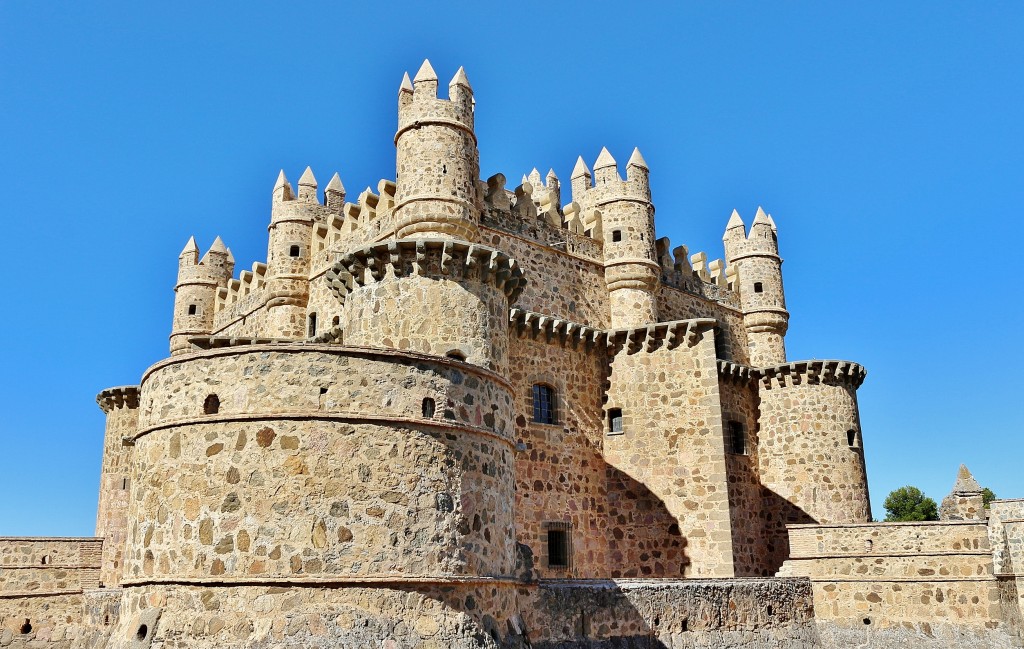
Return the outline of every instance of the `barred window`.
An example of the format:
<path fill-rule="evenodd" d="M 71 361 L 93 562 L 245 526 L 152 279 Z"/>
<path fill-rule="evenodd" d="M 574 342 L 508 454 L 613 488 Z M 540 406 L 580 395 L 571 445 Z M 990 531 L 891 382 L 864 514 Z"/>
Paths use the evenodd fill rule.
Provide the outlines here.
<path fill-rule="evenodd" d="M 548 424 L 556 424 L 556 397 L 555 390 L 552 386 L 544 384 L 533 384 L 533 421 L 537 423 Z"/>
<path fill-rule="evenodd" d="M 622 423 L 622 408 L 612 408 L 608 410 L 609 432 L 614 433 L 619 433 L 623 432 Z"/>
<path fill-rule="evenodd" d="M 728 421 L 728 433 L 729 437 L 728 442 L 729 449 L 733 454 L 746 455 L 746 439 L 745 428 L 742 423 L 735 421 Z"/>

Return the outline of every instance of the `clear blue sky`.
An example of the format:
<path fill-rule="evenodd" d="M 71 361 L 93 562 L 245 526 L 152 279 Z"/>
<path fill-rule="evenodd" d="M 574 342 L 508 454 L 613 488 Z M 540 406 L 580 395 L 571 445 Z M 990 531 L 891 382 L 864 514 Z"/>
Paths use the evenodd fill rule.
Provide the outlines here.
<path fill-rule="evenodd" d="M 1001 496 L 1024 496 L 1022 392 L 1021 210 L 1024 205 L 1024 44 L 1024 4 L 1017 2 L 672 3 L 630 11 L 627 3 L 373 4 L 255 2 L 83 2 L 0 1 L 0 171 L 7 189 L 1 206 L 6 245 L 0 259 L 4 372 L 0 373 L 0 534 L 92 534 L 104 419 L 93 398 L 102 387 L 137 383 L 145 367 L 166 356 L 177 254 L 192 233 L 205 249 L 219 233 L 243 269 L 264 258 L 271 188 L 281 167 L 294 182 L 308 163 L 323 185 L 337 169 L 351 194 L 394 174 L 395 105 L 400 78 L 428 56 L 445 81 L 463 64 L 476 91 L 482 172 L 510 177 L 552 166 L 565 181 L 579 153 L 591 164 L 604 145 L 623 163 L 636 144 L 650 163 L 659 234 L 719 258 L 723 228 L 733 207 L 749 222 L 760 203 L 777 220 L 791 320 L 789 358 L 844 358 L 863 363 L 870 371 L 859 397 L 875 515 L 891 488 L 913 483 L 938 500 L 950 489 L 961 461 Z"/>

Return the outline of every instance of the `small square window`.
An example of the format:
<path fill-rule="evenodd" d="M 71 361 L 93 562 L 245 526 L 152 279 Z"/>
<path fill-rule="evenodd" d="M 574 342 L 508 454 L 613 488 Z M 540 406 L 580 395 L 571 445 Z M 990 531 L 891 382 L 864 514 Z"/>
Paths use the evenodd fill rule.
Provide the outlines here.
<path fill-rule="evenodd" d="M 197 315 L 198 311 L 198 305 L 194 304 L 190 304 L 188 307 L 188 315 L 193 316 L 193 315 Z"/>
<path fill-rule="evenodd" d="M 623 430 L 622 413 L 622 409 L 618 408 L 612 408 L 608 411 L 609 433 L 621 433 Z"/>
<path fill-rule="evenodd" d="M 763 286 L 762 282 L 755 282 L 754 285 L 754 292 L 757 293 L 762 293 L 763 291 Z"/>
<path fill-rule="evenodd" d="M 556 424 L 555 397 L 555 391 L 553 387 L 543 384 L 535 384 L 533 387 L 533 421 L 537 423 L 548 424 Z"/>
<path fill-rule="evenodd" d="M 547 567 L 557 569 L 565 569 L 569 567 L 570 563 L 570 538 L 568 524 L 564 523 L 550 523 L 546 533 L 547 535 Z"/>
<path fill-rule="evenodd" d="M 291 257 L 296 258 L 300 256 L 300 245 L 291 245 L 290 247 L 289 254 Z"/>
<path fill-rule="evenodd" d="M 612 233 L 612 241 L 615 242 L 621 242 L 622 238 L 622 234 L 621 230 L 613 230 Z"/>

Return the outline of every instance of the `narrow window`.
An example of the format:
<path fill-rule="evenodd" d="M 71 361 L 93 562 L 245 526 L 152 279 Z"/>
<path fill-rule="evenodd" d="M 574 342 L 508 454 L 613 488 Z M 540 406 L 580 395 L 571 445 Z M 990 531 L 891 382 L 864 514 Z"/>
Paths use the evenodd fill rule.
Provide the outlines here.
<path fill-rule="evenodd" d="M 289 255 L 294 258 L 298 258 L 300 255 L 300 245 L 290 245 Z"/>
<path fill-rule="evenodd" d="M 109 614 L 104 616 L 104 626 L 109 626 L 110 624 L 110 618 Z"/>
<path fill-rule="evenodd" d="M 140 641 L 146 639 L 148 635 L 148 626 L 142 623 L 138 628 L 135 638 Z"/>
<path fill-rule="evenodd" d="M 218 414 L 220 405 L 219 398 L 216 394 L 211 394 L 206 397 L 203 407 L 204 414 Z"/>
<path fill-rule="evenodd" d="M 622 426 L 622 408 L 613 408 L 608 410 L 609 432 L 614 433 L 621 433 L 623 429 Z"/>
<path fill-rule="evenodd" d="M 466 361 L 466 356 L 461 352 L 457 350 L 452 350 L 446 353 L 446 357 L 457 360 L 462 361 Z"/>
<path fill-rule="evenodd" d="M 44 555 L 41 560 L 41 565 L 49 565 L 50 561 L 50 559 L 49 555 Z"/>
<path fill-rule="evenodd" d="M 729 445 L 730 449 L 733 454 L 746 455 L 746 441 L 745 428 L 741 422 L 731 421 L 728 423 Z"/>
<path fill-rule="evenodd" d="M 340 316 L 334 316 L 332 320 L 332 325 L 335 326 L 339 326 L 340 324 Z"/>
<path fill-rule="evenodd" d="M 308 317 L 308 337 L 312 338 L 316 336 L 317 332 L 317 313 L 311 313 Z"/>
<path fill-rule="evenodd" d="M 757 293 L 762 293 L 763 291 L 763 284 L 760 282 L 755 282 L 754 285 L 754 292 Z"/>
<path fill-rule="evenodd" d="M 621 230 L 613 230 L 612 233 L 612 241 L 615 242 L 621 242 L 622 238 L 622 234 Z"/>
<path fill-rule="evenodd" d="M 555 397 L 555 391 L 553 387 L 545 384 L 535 384 L 532 391 L 533 399 L 533 421 L 537 423 L 548 424 L 556 424 Z"/>
<path fill-rule="evenodd" d="M 857 435 L 855 430 L 852 429 L 847 431 L 847 436 L 848 446 L 851 448 L 857 448 Z"/>
<path fill-rule="evenodd" d="M 422 402 L 422 416 L 425 418 L 431 418 L 434 416 L 436 407 L 434 399 L 429 397 L 425 397 Z"/>
<path fill-rule="evenodd" d="M 192 316 L 193 315 L 197 315 L 198 311 L 198 305 L 194 304 L 190 304 L 188 307 L 188 315 Z"/>
<path fill-rule="evenodd" d="M 127 490 L 129 486 L 129 479 L 127 478 L 123 478 L 121 484 L 121 489 L 123 490 Z"/>
<path fill-rule="evenodd" d="M 549 568 L 564 569 L 569 567 L 570 552 L 569 543 L 569 532 L 567 524 L 561 524 L 551 523 L 547 533 L 547 564 Z"/>
<path fill-rule="evenodd" d="M 29 619 L 25 619 L 25 622 L 21 625 L 20 630 L 20 634 L 27 634 L 31 633 L 33 627 L 32 626 Z"/>

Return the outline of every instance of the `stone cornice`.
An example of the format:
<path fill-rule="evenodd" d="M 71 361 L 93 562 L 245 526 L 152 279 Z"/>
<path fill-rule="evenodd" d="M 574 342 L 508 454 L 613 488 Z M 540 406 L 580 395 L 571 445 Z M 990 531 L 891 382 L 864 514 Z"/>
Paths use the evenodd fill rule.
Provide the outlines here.
<path fill-rule="evenodd" d="M 109 413 L 116 408 L 121 408 L 126 407 L 130 409 L 138 408 L 139 404 L 139 386 L 121 386 L 109 388 L 102 391 L 97 395 L 96 400 L 99 406 L 105 413 Z"/>
<path fill-rule="evenodd" d="M 832 360 L 797 361 L 764 368 L 755 368 L 719 358 L 717 362 L 719 376 L 723 379 L 737 383 L 753 383 L 761 380 L 764 389 L 782 388 L 794 385 L 811 384 L 843 385 L 857 389 L 863 382 L 867 373 L 866 369 L 859 364 L 850 361 Z"/>
<path fill-rule="evenodd" d="M 506 294 L 510 303 L 514 302 L 526 285 L 526 280 L 516 260 L 493 248 L 452 239 L 399 239 L 374 244 L 346 254 L 327 271 L 326 278 L 332 290 L 343 303 L 350 292 L 373 281 L 378 281 L 384 277 L 390 268 L 396 277 L 415 276 L 439 277 L 444 276 L 474 275 L 482 281 L 490 281 Z"/>
<path fill-rule="evenodd" d="M 689 348 L 696 344 L 704 332 L 714 327 L 717 323 L 716 319 L 705 318 L 653 323 L 639 327 L 607 330 L 600 329 L 548 315 L 514 308 L 510 310 L 509 323 L 517 336 L 563 345 L 570 344 L 574 347 L 582 342 L 587 349 L 603 346 L 614 354 L 625 346 L 630 354 L 642 351 L 649 352 L 664 345 L 671 349 L 685 343 Z"/>

